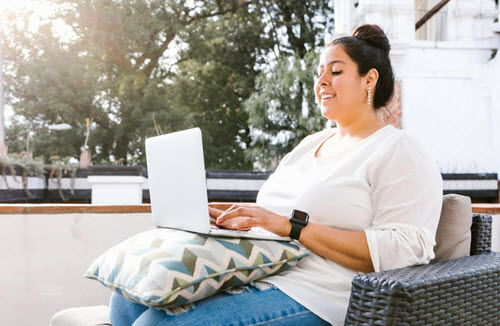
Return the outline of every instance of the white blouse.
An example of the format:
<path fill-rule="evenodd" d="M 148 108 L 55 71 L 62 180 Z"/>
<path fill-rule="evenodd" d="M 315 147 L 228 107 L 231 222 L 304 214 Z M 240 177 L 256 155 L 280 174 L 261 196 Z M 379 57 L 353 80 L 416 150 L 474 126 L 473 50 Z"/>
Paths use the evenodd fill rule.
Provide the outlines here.
<path fill-rule="evenodd" d="M 435 235 L 440 215 L 442 200 L 442 181 L 439 169 L 416 139 L 406 132 L 387 125 L 361 141 L 329 157 L 316 157 L 315 153 L 323 141 L 336 132 L 335 128 L 322 131 L 307 137 L 291 152 L 284 157 L 276 170 L 261 188 L 257 198 L 258 204 L 279 214 L 288 216 L 294 208 L 309 213 L 311 221 L 337 228 L 351 230 L 364 230 L 374 268 L 376 272 L 418 264 L 428 263 L 434 256 Z M 276 276 L 264 279 L 323 319 L 334 325 L 343 325 L 349 300 L 352 279 L 358 272 L 343 267 L 332 261 L 311 252 L 310 256 L 293 268 Z"/>

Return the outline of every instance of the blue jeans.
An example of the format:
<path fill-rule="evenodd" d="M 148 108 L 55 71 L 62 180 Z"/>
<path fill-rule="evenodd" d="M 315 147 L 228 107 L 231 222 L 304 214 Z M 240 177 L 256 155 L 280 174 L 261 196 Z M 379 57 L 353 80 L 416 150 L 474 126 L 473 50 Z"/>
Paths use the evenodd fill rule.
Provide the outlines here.
<path fill-rule="evenodd" d="M 230 294 L 222 292 L 203 300 L 196 302 L 192 310 L 173 315 L 168 315 L 164 312 L 132 302 L 114 293 L 110 303 L 110 319 L 113 326 L 129 326 L 198 325 L 270 325 L 274 326 L 297 325 L 305 326 L 310 325 L 328 325 L 328 323 L 317 316 L 279 290 L 274 288 L 263 290 L 250 286 L 249 289 L 237 294 Z"/>

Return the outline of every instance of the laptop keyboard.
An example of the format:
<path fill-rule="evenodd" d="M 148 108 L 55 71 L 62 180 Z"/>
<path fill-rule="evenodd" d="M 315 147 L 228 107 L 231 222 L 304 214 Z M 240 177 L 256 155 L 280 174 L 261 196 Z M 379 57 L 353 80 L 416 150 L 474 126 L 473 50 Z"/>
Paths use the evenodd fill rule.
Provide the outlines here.
<path fill-rule="evenodd" d="M 225 229 L 211 226 L 213 227 L 209 228 L 212 230 L 217 230 L 219 232 L 225 232 L 235 234 L 244 234 L 250 231 L 248 230 L 243 230 Z"/>
<path fill-rule="evenodd" d="M 232 234 L 245 234 L 250 233 L 253 235 L 266 237 L 273 236 L 271 237 L 276 237 L 276 235 L 271 232 L 259 227 L 255 227 L 251 229 L 247 230 L 241 230 L 227 229 L 211 226 L 210 230 L 217 230 L 217 232 L 222 232 Z"/>

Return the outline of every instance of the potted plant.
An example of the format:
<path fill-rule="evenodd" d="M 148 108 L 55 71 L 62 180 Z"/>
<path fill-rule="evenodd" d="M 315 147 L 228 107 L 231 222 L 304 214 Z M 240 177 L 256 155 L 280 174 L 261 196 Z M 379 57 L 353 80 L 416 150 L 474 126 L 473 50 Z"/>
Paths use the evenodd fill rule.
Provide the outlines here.
<path fill-rule="evenodd" d="M 2 182 L 6 186 L 0 185 L 0 189 L 4 194 L 0 197 L 5 201 L 38 200 L 44 199 L 45 193 L 45 187 L 44 164 L 43 160 L 39 157 L 33 158 L 25 152 L 23 152 L 18 154 L 14 153 L 6 157 L 0 157 L 0 168 L 2 175 Z"/>
<path fill-rule="evenodd" d="M 61 158 L 57 155 L 50 157 L 51 165 L 47 167 L 49 168 L 48 179 L 48 190 L 50 191 L 54 189 L 54 183 L 55 183 L 59 196 L 63 201 L 67 201 L 71 197 L 75 197 L 75 180 L 77 176 L 77 171 L 79 166 L 78 163 L 72 163 L 71 161 L 72 157 Z M 63 179 L 69 179 L 69 187 L 63 184 Z"/>

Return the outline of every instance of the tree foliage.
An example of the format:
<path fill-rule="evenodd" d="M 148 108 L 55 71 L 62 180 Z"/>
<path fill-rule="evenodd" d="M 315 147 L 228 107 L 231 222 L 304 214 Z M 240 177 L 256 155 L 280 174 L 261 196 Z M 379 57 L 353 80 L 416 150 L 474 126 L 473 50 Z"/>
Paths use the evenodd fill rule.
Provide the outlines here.
<path fill-rule="evenodd" d="M 254 88 L 254 82 L 257 75 L 256 65 L 262 64 L 261 53 L 269 51 L 273 41 L 263 35 L 265 27 L 260 18 L 261 12 L 253 10 L 244 12 L 240 11 L 238 15 L 232 15 L 216 21 L 207 21 L 191 26 L 184 39 L 188 46 L 179 55 L 181 59 L 176 68 L 177 72 L 172 79 L 170 101 L 184 112 L 190 112 L 193 125 L 199 126 L 203 131 L 205 147 L 209 149 L 205 151 L 205 161 L 211 162 L 211 166 L 218 169 L 251 169 L 252 165 L 245 155 L 243 150 L 248 142 L 248 116 L 241 104 L 250 96 Z"/>
<path fill-rule="evenodd" d="M 146 137 L 197 126 L 203 129 L 206 165 L 213 169 L 250 169 L 254 158 L 244 153 L 250 142 L 249 113 L 242 105 L 256 89 L 256 78 L 261 71 L 269 71 L 268 67 L 278 58 L 296 53 L 300 58 L 320 44 L 331 15 L 331 3 L 324 1 L 299 1 L 267 0 L 258 2 L 209 0 L 186 1 L 174 0 L 80 0 L 45 0 L 54 10 L 52 16 L 40 19 L 38 12 L 11 13 L 0 21 L 5 62 L 4 67 L 7 102 L 16 112 L 6 133 L 10 134 L 47 124 L 68 123 L 73 129 L 60 132 L 38 131 L 31 139 L 34 155 L 47 158 L 53 155 L 78 157 L 85 138 L 85 122 L 88 117 L 94 122 L 88 143 L 94 164 L 119 158 L 145 163 L 144 142 Z M 7 142 L 10 151 L 24 149 L 24 140 Z"/>
<path fill-rule="evenodd" d="M 245 108 L 249 114 L 249 124 L 252 129 L 251 135 L 252 141 L 247 153 L 253 161 L 258 162 L 258 167 L 262 169 L 273 169 L 281 158 L 295 147 L 306 136 L 323 129 L 326 121 L 322 116 L 316 103 L 313 88 L 318 55 L 314 51 L 310 51 L 302 58 L 298 55 L 281 57 L 269 73 L 257 76 L 256 91 L 245 103 Z"/>
<path fill-rule="evenodd" d="M 273 1 L 262 1 L 263 10 L 267 13 L 269 19 L 268 21 L 271 33 L 278 40 L 277 45 L 280 55 L 291 55 L 298 54 L 301 58 L 305 56 L 307 52 L 322 46 L 325 38 L 333 30 L 333 1 L 317 0 L 308 1 L 292 0 L 277 0 Z"/>
<path fill-rule="evenodd" d="M 246 156 L 260 169 L 274 169 L 283 156 L 290 151 L 306 136 L 324 128 L 326 121 L 322 116 L 316 103 L 313 90 L 318 56 L 324 40 L 333 26 L 331 25 L 333 13 L 331 3 L 324 1 L 278 1 L 273 3 L 271 16 L 279 18 L 272 25 L 275 34 L 284 36 L 287 41 L 279 46 L 280 51 L 276 61 L 268 70 L 262 72 L 257 78 L 255 90 L 251 97 L 243 104 L 249 115 L 250 134 L 251 140 Z"/>

